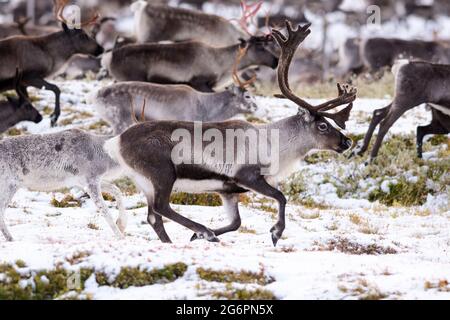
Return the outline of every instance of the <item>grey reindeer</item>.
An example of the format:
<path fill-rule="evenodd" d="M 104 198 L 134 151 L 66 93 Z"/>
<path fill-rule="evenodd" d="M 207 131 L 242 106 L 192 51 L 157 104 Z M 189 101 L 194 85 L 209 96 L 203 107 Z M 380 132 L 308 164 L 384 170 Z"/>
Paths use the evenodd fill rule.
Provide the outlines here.
<path fill-rule="evenodd" d="M 420 105 L 426 103 L 432 108 L 432 113 L 433 119 L 431 124 L 427 126 L 417 128 L 417 148 L 418 156 L 422 158 L 422 142 L 425 135 L 432 134 L 445 134 L 450 132 L 450 65 L 442 65 L 423 62 L 410 62 L 406 60 L 400 60 L 394 65 L 393 70 L 395 77 L 395 94 L 392 103 L 385 107 L 374 111 L 372 119 L 362 145 L 353 152 L 352 155 L 356 154 L 361 156 L 367 151 L 372 137 L 377 126 L 379 126 L 378 135 L 370 156 L 372 161 L 376 158 L 385 136 L 394 123 L 407 111 Z"/>
<path fill-rule="evenodd" d="M 20 122 L 25 121 L 31 121 L 35 123 L 38 123 L 42 121 L 42 117 L 38 110 L 36 110 L 26 95 L 21 89 L 20 82 L 21 82 L 21 78 L 19 70 L 17 68 L 14 83 L 15 88 L 18 98 L 7 96 L 7 101 L 0 101 L 0 133 L 2 133 Z"/>
<path fill-rule="evenodd" d="M 131 6 L 131 9 L 135 15 L 134 19 L 135 25 L 135 36 L 139 44 L 140 43 L 167 41 L 179 42 L 184 41 L 200 41 L 212 46 L 222 47 L 233 45 L 239 42 L 240 38 L 245 39 L 249 36 L 230 22 L 222 17 L 188 9 L 172 7 L 159 4 L 152 4 L 146 1 L 135 1 Z"/>
<path fill-rule="evenodd" d="M 120 82 L 101 89 L 95 93 L 92 102 L 100 116 L 112 126 L 115 134 L 122 133 L 134 124 L 133 119 L 143 112 L 137 108 L 144 101 L 152 107 L 145 109 L 145 119 L 154 121 L 165 120 L 216 122 L 228 120 L 239 114 L 250 114 L 256 111 L 257 107 L 254 97 L 246 88 L 254 79 L 244 82 L 240 80 L 236 70 L 236 67 L 245 54 L 246 49 L 240 49 L 236 59 L 233 75 L 235 84 L 226 88 L 223 92 L 215 93 L 203 93 L 184 85 L 164 85 L 141 82 Z M 130 104 L 134 108 L 129 108 Z"/>
<path fill-rule="evenodd" d="M 81 29 L 71 29 L 63 22 L 63 30 L 52 34 L 41 36 L 17 36 L 8 38 L 0 41 L 0 60 L 2 63 L 0 67 L 0 92 L 13 89 L 15 69 L 20 68 L 23 74 L 23 91 L 26 92 L 26 87 L 31 86 L 35 87 L 39 89 L 45 88 L 55 93 L 55 109 L 51 117 L 52 127 L 56 124 L 61 112 L 60 105 L 60 90 L 57 86 L 46 81 L 46 78 L 56 73 L 67 61 L 72 56 L 77 53 L 93 55 L 99 56 L 104 50 L 86 32 Z M 96 20 L 96 17 L 93 18 L 81 24 L 85 26 Z M 61 14 L 63 7 L 59 8 L 59 19 L 65 21 Z"/>
<path fill-rule="evenodd" d="M 229 83 L 232 77 L 232 71 L 236 56 L 240 48 L 247 48 L 247 53 L 238 66 L 238 72 L 251 66 L 262 65 L 275 69 L 278 64 L 278 58 L 269 47 L 273 40 L 266 36 L 260 36 L 244 40 L 239 44 L 223 47 L 213 47 L 196 41 L 171 44 L 151 44 L 129 45 L 116 49 L 106 54 L 102 60 L 103 67 L 118 81 L 134 81 L 151 82 L 163 84 L 185 84 L 203 92 L 212 92 L 215 88 L 223 86 Z"/>
<path fill-rule="evenodd" d="M 107 153 L 121 165 L 125 174 L 134 180 L 136 184 L 146 195 L 148 203 L 148 221 L 163 242 L 171 242 L 163 226 L 162 217 L 170 219 L 195 232 L 192 240 L 199 238 L 215 242 L 221 234 L 237 230 L 241 222 L 238 207 L 239 194 L 252 191 L 276 200 L 279 204 L 278 220 L 271 230 L 273 245 L 277 244 L 285 228 L 285 214 L 286 198 L 276 187 L 277 183 L 293 173 L 301 159 L 314 150 L 329 150 L 341 153 L 351 148 L 353 142 L 325 119 L 332 119 L 343 128 L 349 117 L 353 102 L 356 97 L 356 89 L 339 86 L 339 97 L 318 106 L 312 106 L 295 95 L 291 90 L 288 83 L 288 73 L 290 64 L 297 47 L 310 34 L 309 25 L 294 30 L 291 24 L 287 22 L 288 38 L 279 31 L 274 29 L 273 36 L 282 48 L 281 61 L 278 71 L 280 87 L 284 97 L 293 101 L 300 106 L 299 114 L 268 125 L 256 126 L 244 121 L 232 121 L 216 123 L 203 123 L 202 128 L 197 128 L 196 123 L 175 121 L 146 122 L 133 126 L 122 134 L 106 142 L 104 147 Z M 169 201 L 171 193 L 177 191 L 196 193 L 203 192 L 218 193 L 222 198 L 227 212 L 231 219 L 231 223 L 223 228 L 212 230 L 180 215 L 171 208 Z M 209 146 L 208 142 L 187 142 L 188 148 L 179 151 L 177 139 L 171 135 L 180 129 L 189 137 L 194 137 L 197 129 L 204 134 L 212 131 L 225 138 L 227 131 L 237 132 L 241 131 L 253 134 L 262 142 L 261 146 L 253 144 L 247 139 L 236 144 L 221 146 L 201 161 L 192 163 L 191 158 Z M 238 155 L 265 148 L 279 158 L 279 170 L 264 170 L 266 165 L 277 167 L 275 162 L 257 160 L 254 165 L 248 161 L 241 162 L 237 160 Z M 235 150 L 233 158 L 225 160 L 216 157 L 212 154 L 227 153 L 227 149 Z M 279 138 L 273 141 L 263 134 L 263 130 L 270 132 L 279 132 Z M 185 161 L 174 160 L 173 153 L 178 154 L 178 151 L 187 153 Z M 350 104 L 343 110 L 334 114 L 325 112 L 345 104 Z M 280 153 L 276 151 L 278 145 Z"/>
<path fill-rule="evenodd" d="M 111 136 L 97 136 L 77 129 L 73 129 L 53 134 L 34 135 L 11 138 L 0 141 L 0 175 L 2 179 L 0 186 L 0 230 L 8 241 L 13 241 L 13 237 L 7 228 L 5 221 L 5 211 L 13 196 L 20 187 L 38 191 L 52 191 L 64 188 L 76 187 L 85 189 L 117 237 L 122 238 L 127 220 L 120 190 L 108 181 L 121 176 L 121 170 L 117 163 L 110 158 L 103 150 L 103 145 Z M 115 224 L 102 197 L 102 190 L 109 193 L 115 197 L 119 210 L 119 218 Z"/>

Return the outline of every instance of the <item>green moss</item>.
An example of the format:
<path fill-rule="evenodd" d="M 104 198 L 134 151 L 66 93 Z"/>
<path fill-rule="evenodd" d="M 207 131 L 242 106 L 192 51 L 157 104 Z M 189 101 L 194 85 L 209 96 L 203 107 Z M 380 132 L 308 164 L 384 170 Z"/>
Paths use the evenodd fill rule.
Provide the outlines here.
<path fill-rule="evenodd" d="M 84 288 L 85 281 L 92 275 L 93 271 L 89 269 L 81 269 L 79 274 L 80 276 L 80 288 L 74 289 L 68 287 L 72 274 L 63 269 L 59 268 L 49 271 L 45 270 L 39 271 L 23 270 L 19 273 L 15 266 L 3 264 L 0 267 L 0 274 L 5 275 L 5 280 L 0 282 L 0 300 L 46 300 L 55 299 L 71 291 L 81 292 Z"/>
<path fill-rule="evenodd" d="M 96 273 L 96 280 L 99 285 L 107 286 L 111 286 L 123 289 L 134 286 L 139 287 L 156 284 L 157 283 L 165 283 L 172 282 L 183 276 L 187 269 L 187 265 L 183 263 L 178 263 L 167 265 L 161 269 L 154 269 L 149 271 L 136 268 L 123 268 L 113 281 L 109 281 L 108 276 L 103 273 Z"/>
<path fill-rule="evenodd" d="M 181 205 L 187 205 L 206 206 L 210 206 L 214 207 L 217 206 L 221 206 L 222 204 L 221 198 L 216 194 L 196 194 L 180 193 L 176 193 L 171 195 L 170 202 L 174 204 Z"/>
<path fill-rule="evenodd" d="M 395 205 L 406 206 L 411 206 L 422 205 L 426 202 L 427 196 L 431 191 L 427 188 L 426 183 L 424 179 L 420 179 L 417 183 L 408 182 L 405 178 L 400 178 L 397 184 L 392 184 L 389 186 L 390 192 L 388 193 L 383 192 L 380 188 L 370 193 L 369 197 L 369 201 L 373 202 L 378 201 L 386 205 L 391 206 Z"/>
<path fill-rule="evenodd" d="M 262 285 L 266 285 L 271 283 L 275 281 L 272 277 L 268 277 L 262 272 L 257 273 L 241 270 L 243 271 L 238 272 L 227 270 L 220 271 L 216 271 L 211 269 L 198 268 L 197 273 L 202 280 L 210 281 L 214 282 L 231 283 L 257 284 Z"/>
<path fill-rule="evenodd" d="M 244 289 L 233 289 L 225 291 L 216 291 L 211 294 L 216 299 L 239 300 L 276 300 L 275 295 L 270 291 L 263 289 L 250 290 Z"/>
<path fill-rule="evenodd" d="M 73 197 L 72 195 L 67 195 L 60 201 L 59 201 L 55 198 L 52 199 L 50 203 L 53 207 L 60 208 L 68 208 L 81 207 L 81 202 Z"/>
<path fill-rule="evenodd" d="M 79 270 L 78 274 L 79 278 L 79 287 L 74 289 L 69 287 L 72 282 L 73 273 L 59 267 L 53 270 L 38 270 L 40 271 L 27 270 L 18 266 L 19 262 L 15 266 L 7 264 L 0 264 L 0 272 L 3 276 L 0 282 L 0 300 L 49 300 L 59 298 L 70 292 L 74 292 L 76 296 L 84 290 L 86 280 L 94 274 L 94 270 L 85 268 Z M 187 269 L 187 265 L 180 263 L 168 265 L 163 268 L 149 271 L 143 271 L 138 268 L 123 268 L 113 282 L 109 284 L 108 277 L 103 273 L 99 272 L 95 273 L 96 280 L 101 285 L 106 285 L 121 288 L 127 288 L 133 286 L 140 286 L 151 285 L 157 283 L 165 283 L 173 281 L 183 276 Z M 22 269 L 19 273 L 18 269 Z"/>

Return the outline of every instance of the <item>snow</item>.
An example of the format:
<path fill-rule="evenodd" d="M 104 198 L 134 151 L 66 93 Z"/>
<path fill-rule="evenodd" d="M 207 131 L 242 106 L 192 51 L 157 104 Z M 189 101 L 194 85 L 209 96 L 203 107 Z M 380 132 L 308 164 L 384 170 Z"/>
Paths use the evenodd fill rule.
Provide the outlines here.
<path fill-rule="evenodd" d="M 220 237 L 221 242 L 217 244 L 203 241 L 189 242 L 192 233 L 173 222 L 165 224 L 174 244 L 162 244 L 146 221 L 146 208 L 132 209 L 145 200 L 142 194 L 125 197 L 125 203 L 130 220 L 125 240 L 116 240 L 104 220 L 95 216 L 95 205 L 78 190 L 70 190 L 74 197 L 82 201 L 82 208 L 56 208 L 49 205 L 52 198 L 62 199 L 63 194 L 19 190 L 6 212 L 6 221 L 16 241 L 11 243 L 0 240 L 0 263 L 12 263 L 22 259 L 30 270 L 53 269 L 57 264 L 74 271 L 84 267 L 92 267 L 114 279 L 122 267 L 135 266 L 145 269 L 160 267 L 170 263 L 185 262 L 189 267 L 185 275 L 172 283 L 122 289 L 99 286 L 93 276 L 88 280 L 82 295 L 96 299 L 198 299 L 211 298 L 212 291 L 225 289 L 224 284 L 201 280 L 195 270 L 200 267 L 218 270 L 244 270 L 258 272 L 262 270 L 276 281 L 264 287 L 281 299 L 356 299 L 371 293 L 381 293 L 389 299 L 450 299 L 450 293 L 435 289 L 425 289 L 425 282 L 435 283 L 443 279 L 450 279 L 449 233 L 450 219 L 448 194 L 430 195 L 423 207 L 386 207 L 357 196 L 342 199 L 337 196 L 335 186 L 324 182 L 324 174 L 340 164 L 331 162 L 301 167 L 314 183 L 309 191 L 315 202 L 327 205 L 325 209 L 311 208 L 290 204 L 287 208 L 287 229 L 277 248 L 273 247 L 269 231 L 277 218 L 270 213 L 252 206 L 240 206 L 243 225 L 254 233 L 234 232 Z M 63 116 L 60 121 L 68 124 L 50 129 L 48 118 L 40 124 L 25 123 L 17 126 L 31 133 L 53 132 L 74 127 L 86 128 L 100 120 L 85 98 L 94 91 L 110 82 L 84 81 L 56 82 L 62 89 Z M 174 209 L 189 218 L 211 227 L 224 226 L 228 221 L 221 208 L 173 205 Z M 387 105 L 389 100 L 358 99 L 348 129 L 351 134 L 364 133 L 367 127 L 366 120 L 375 109 Z M 272 121 L 295 114 L 297 110 L 291 103 L 271 98 L 258 97 L 257 102 L 261 107 L 256 116 Z M 397 250 L 396 254 L 356 255 L 329 249 L 329 242 L 344 239 L 360 245 L 376 245 Z M 427 111 L 421 107 L 410 111 L 393 129 L 393 133 L 413 134 L 417 125 L 427 123 L 430 119 Z M 35 103 L 38 108 L 53 106 L 54 99 L 51 93 L 33 91 L 41 100 Z M 81 252 L 87 254 L 71 266 L 70 258 Z M 366 188 L 373 188 L 375 182 L 367 179 L 358 184 Z M 260 286 L 233 284 L 235 288 L 253 289 Z M 382 189 L 386 192 L 393 179 L 382 182 Z M 113 203 L 108 204 L 116 217 L 119 213 Z M 342 166 L 344 174 L 356 168 Z M 88 228 L 89 223 L 95 223 L 99 230 Z M 0 274 L 0 282 L 5 276 Z"/>

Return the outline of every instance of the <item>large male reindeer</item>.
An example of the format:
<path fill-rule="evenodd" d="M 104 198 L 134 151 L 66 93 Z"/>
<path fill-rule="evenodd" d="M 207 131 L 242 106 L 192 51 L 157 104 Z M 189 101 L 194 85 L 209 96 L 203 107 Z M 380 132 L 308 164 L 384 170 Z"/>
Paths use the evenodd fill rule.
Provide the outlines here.
<path fill-rule="evenodd" d="M 339 97 L 318 106 L 312 106 L 301 99 L 292 92 L 288 83 L 288 75 L 289 67 L 297 47 L 310 34 L 309 25 L 294 30 L 291 24 L 287 23 L 288 36 L 286 37 L 278 30 L 273 30 L 273 36 L 282 48 L 281 61 L 278 71 L 280 87 L 284 97 L 296 103 L 300 108 L 296 115 L 268 125 L 256 126 L 244 121 L 233 121 L 217 123 L 205 123 L 199 128 L 197 123 L 173 121 L 146 122 L 133 126 L 121 135 L 106 142 L 104 147 L 108 154 L 124 168 L 124 173 L 133 179 L 146 196 L 148 201 L 148 221 L 163 242 L 171 242 L 163 226 L 162 217 L 170 219 L 195 232 L 193 239 L 201 238 L 210 241 L 219 241 L 217 236 L 238 229 L 241 222 L 238 207 L 238 195 L 250 190 L 275 200 L 279 203 L 278 221 L 270 231 L 275 246 L 285 230 L 285 214 L 286 198 L 276 187 L 277 183 L 294 172 L 299 161 L 313 150 L 329 150 L 341 153 L 351 148 L 352 141 L 335 128 L 327 119 L 332 119 L 343 129 L 349 117 L 352 104 L 356 97 L 356 90 L 339 87 Z M 196 192 L 214 192 L 220 194 L 232 221 L 228 226 L 214 230 L 209 229 L 180 215 L 170 207 L 169 199 L 172 191 Z M 224 138 L 228 132 L 245 132 L 259 139 L 260 144 L 248 140 L 222 145 L 213 152 L 206 154 L 202 161 L 190 161 L 200 152 L 211 146 L 211 135 L 203 141 L 187 141 L 187 149 L 179 150 L 178 139 L 172 135 L 180 130 L 189 137 L 213 132 Z M 239 161 L 237 155 L 248 154 L 253 151 L 272 153 L 275 161 Z M 215 156 L 221 153 L 226 154 L 230 150 L 235 156 L 225 161 Z M 350 104 L 343 110 L 334 114 L 325 112 L 344 104 Z M 186 161 L 175 160 L 173 153 L 178 155 L 178 151 L 186 152 Z M 278 139 L 270 139 L 264 133 L 279 134 Z M 265 170 L 267 165 L 275 167 L 278 162 L 278 168 L 273 170 Z"/>
<path fill-rule="evenodd" d="M 18 98 L 11 97 L 7 96 L 7 101 L 0 101 L 0 133 L 2 133 L 18 123 L 24 121 L 31 121 L 35 123 L 42 121 L 42 117 L 38 110 L 36 110 L 26 95 L 22 90 L 21 85 L 21 76 L 19 70 L 16 70 L 16 77 L 14 81 L 14 85 Z"/>
<path fill-rule="evenodd" d="M 174 7 L 158 4 L 154 4 L 141 0 L 131 4 L 131 9 L 135 15 L 135 37 L 139 43 L 144 43 L 164 41 L 171 41 L 175 42 L 186 41 L 200 41 L 212 46 L 221 47 L 233 45 L 239 42 L 239 39 L 245 39 L 249 37 L 244 31 L 237 28 L 229 21 L 219 16 L 208 14 L 198 11 Z M 253 10 L 250 12 L 244 12 L 244 16 L 252 14 Z"/>
<path fill-rule="evenodd" d="M 133 118 L 142 112 L 137 108 L 143 100 L 151 107 L 145 109 L 145 119 L 158 121 L 165 120 L 216 122 L 228 120 L 239 114 L 249 114 L 254 112 L 258 109 L 254 98 L 246 88 L 254 79 L 245 82 L 241 81 L 237 72 L 237 67 L 246 53 L 245 48 L 239 50 L 233 70 L 233 76 L 235 83 L 221 92 L 213 93 L 204 93 L 184 85 L 162 85 L 153 83 L 137 82 L 120 82 L 101 89 L 95 95 L 93 101 L 97 111 L 112 127 L 116 135 L 122 133 L 134 124 Z M 134 108 L 129 108 L 130 104 Z"/>
<path fill-rule="evenodd" d="M 237 52 L 243 47 L 247 48 L 247 53 L 238 66 L 238 71 L 257 65 L 264 65 L 275 69 L 278 64 L 278 57 L 265 46 L 273 40 L 266 37 L 253 37 L 247 41 L 242 39 L 242 43 L 224 47 L 213 47 L 196 41 L 171 44 L 153 44 L 127 45 L 111 52 L 109 61 L 105 58 L 103 62 L 114 78 L 119 81 L 139 81 L 166 84 L 185 84 L 203 92 L 213 92 L 215 88 L 228 84 L 232 77 L 232 71 Z"/>
<path fill-rule="evenodd" d="M 379 124 L 379 129 L 377 138 L 371 153 L 371 160 L 376 158 L 385 136 L 391 127 L 401 116 L 409 110 L 419 105 L 426 103 L 433 109 L 433 121 L 429 126 L 417 128 L 417 146 L 418 156 L 422 158 L 422 142 L 425 135 L 430 134 L 445 134 L 450 132 L 450 66 L 435 64 L 424 62 L 410 62 L 403 60 L 397 63 L 393 69 L 395 76 L 395 94 L 393 102 L 386 107 L 374 111 L 372 120 L 361 147 L 355 151 L 358 155 L 362 155 L 367 151 L 373 134 Z"/>
<path fill-rule="evenodd" d="M 55 126 L 60 114 L 60 90 L 57 86 L 46 81 L 46 78 L 56 73 L 66 62 L 69 58 L 78 53 L 98 56 L 103 52 L 103 48 L 98 45 L 94 39 L 81 29 L 70 29 L 66 24 L 62 14 L 63 7 L 60 7 L 58 16 L 63 22 L 63 30 L 49 35 L 41 36 L 21 36 L 11 37 L 4 40 L 0 41 L 0 92 L 7 90 L 13 89 L 15 71 L 17 67 L 23 72 L 23 78 L 22 82 L 24 87 L 32 86 L 39 89 L 44 88 L 54 92 L 55 96 L 55 109 L 51 117 L 51 123 Z M 90 25 L 97 17 L 95 17 L 81 24 L 83 26 Z"/>

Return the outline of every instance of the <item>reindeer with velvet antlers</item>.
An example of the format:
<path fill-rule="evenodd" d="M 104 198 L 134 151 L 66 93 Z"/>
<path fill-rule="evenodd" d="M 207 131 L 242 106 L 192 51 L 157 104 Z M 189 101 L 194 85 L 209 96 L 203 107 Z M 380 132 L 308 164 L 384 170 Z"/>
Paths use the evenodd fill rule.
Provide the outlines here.
<path fill-rule="evenodd" d="M 256 126 L 244 121 L 233 121 L 217 123 L 204 123 L 201 127 L 202 133 L 212 130 L 217 134 L 225 136 L 228 131 L 254 133 L 263 144 L 252 144 L 247 140 L 225 145 L 223 150 L 216 150 L 199 162 L 191 162 L 199 148 L 204 149 L 211 145 L 211 138 L 208 142 L 192 143 L 186 162 L 173 159 L 178 143 L 172 134 L 179 129 L 193 137 L 198 127 L 198 123 L 174 121 L 146 122 L 133 126 L 121 135 L 106 142 L 104 146 L 107 153 L 121 165 L 125 172 L 146 195 L 148 202 L 148 221 L 162 241 L 171 242 L 163 226 L 162 217 L 168 218 L 190 229 L 195 233 L 192 239 L 204 239 L 214 242 L 218 241 L 218 236 L 238 229 L 241 222 L 238 206 L 239 194 L 251 191 L 276 200 L 279 205 L 278 220 L 271 230 L 273 244 L 276 245 L 285 230 L 285 208 L 287 201 L 284 195 L 276 187 L 279 182 L 294 172 L 301 159 L 314 150 L 327 150 L 342 153 L 352 147 L 352 141 L 330 123 L 327 119 L 334 120 L 339 127 L 344 128 L 356 96 L 356 89 L 339 86 L 339 97 L 318 106 L 312 106 L 301 99 L 291 91 L 288 81 L 288 71 L 296 49 L 310 33 L 309 25 L 295 29 L 287 22 L 287 38 L 279 30 L 273 30 L 273 36 L 281 48 L 281 60 L 278 70 L 278 78 L 282 96 L 294 102 L 300 107 L 297 115 L 266 125 Z M 180 215 L 170 207 L 169 200 L 171 193 L 178 191 L 195 193 L 202 192 L 214 192 L 221 196 L 225 208 L 231 219 L 231 223 L 223 228 L 212 230 Z M 238 154 L 246 154 L 251 148 L 267 148 L 267 152 L 277 155 L 278 166 L 270 162 L 265 162 L 260 159 L 254 163 L 238 161 L 236 157 L 220 163 L 214 155 L 227 152 L 231 148 Z M 273 140 L 262 134 L 263 130 L 278 133 L 278 139 Z M 336 113 L 328 113 L 328 111 L 345 104 L 349 105 L 343 110 Z M 264 170 L 272 166 L 278 170 Z"/>

